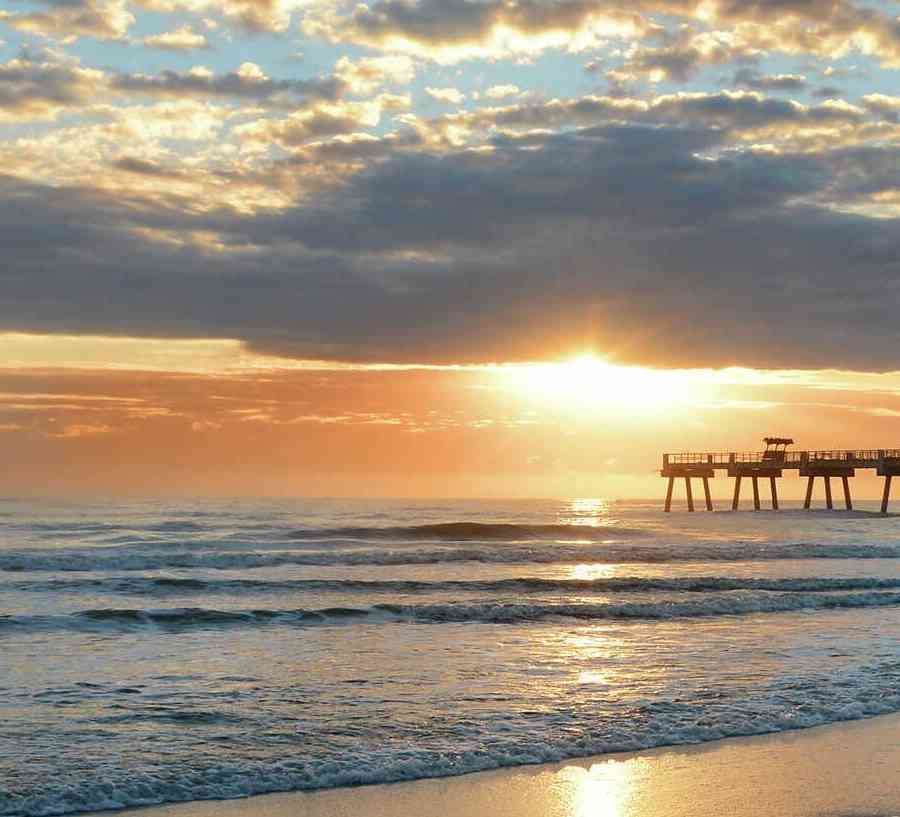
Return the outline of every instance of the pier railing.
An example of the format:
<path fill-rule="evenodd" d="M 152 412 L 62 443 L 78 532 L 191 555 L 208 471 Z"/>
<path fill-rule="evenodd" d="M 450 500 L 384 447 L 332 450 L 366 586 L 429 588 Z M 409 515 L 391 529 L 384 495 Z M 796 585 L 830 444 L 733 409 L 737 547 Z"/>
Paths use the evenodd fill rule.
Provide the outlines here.
<path fill-rule="evenodd" d="M 846 463 L 851 467 L 875 467 L 880 461 L 900 459 L 900 449 L 887 449 L 816 450 L 808 451 L 766 452 L 684 452 L 663 454 L 664 467 L 671 465 L 692 465 L 725 468 L 733 464 L 769 464 L 789 468 L 798 468 L 809 462 L 837 462 Z"/>

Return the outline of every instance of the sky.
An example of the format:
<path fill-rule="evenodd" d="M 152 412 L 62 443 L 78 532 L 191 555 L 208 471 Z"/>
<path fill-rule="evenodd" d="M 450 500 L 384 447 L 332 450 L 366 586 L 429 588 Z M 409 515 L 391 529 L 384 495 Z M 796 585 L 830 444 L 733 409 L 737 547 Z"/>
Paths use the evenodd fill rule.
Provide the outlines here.
<path fill-rule="evenodd" d="M 900 4 L 888 0 L 374 0 L 5 0 L 0 5 L 0 441 L 7 465 L 0 480 L 3 494 L 190 494 L 398 496 L 653 496 L 662 489 L 657 471 L 664 450 L 756 450 L 765 434 L 793 436 L 801 448 L 900 447 Z M 866 476 L 857 491 L 874 497 L 880 486 Z M 799 480 L 785 480 L 784 495 L 799 495 Z"/>

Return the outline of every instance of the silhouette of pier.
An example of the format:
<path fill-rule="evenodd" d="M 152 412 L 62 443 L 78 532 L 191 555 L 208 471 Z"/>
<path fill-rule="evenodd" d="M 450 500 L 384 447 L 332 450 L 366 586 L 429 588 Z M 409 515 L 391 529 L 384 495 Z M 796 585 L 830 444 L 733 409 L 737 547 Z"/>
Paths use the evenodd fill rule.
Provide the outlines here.
<path fill-rule="evenodd" d="M 759 511 L 761 506 L 759 480 L 768 480 L 772 509 L 779 510 L 777 480 L 786 471 L 798 471 L 801 478 L 808 478 L 804 507 L 810 510 L 815 481 L 820 476 L 824 482 L 826 507 L 831 511 L 834 507 L 831 479 L 841 479 L 846 509 L 853 510 L 849 479 L 855 476 L 857 469 L 874 469 L 884 480 L 881 513 L 887 513 L 893 476 L 900 476 L 900 449 L 867 449 L 804 451 L 788 451 L 786 447 L 794 443 L 790 438 L 764 438 L 767 450 L 755 452 L 664 453 L 661 475 L 668 479 L 665 510 L 671 511 L 674 484 L 676 479 L 684 479 L 688 511 L 695 511 L 692 484 L 694 477 L 702 480 L 707 511 L 713 511 L 709 482 L 718 470 L 735 479 L 732 510 L 738 510 L 743 479 L 750 478 L 752 482 L 754 509 Z"/>

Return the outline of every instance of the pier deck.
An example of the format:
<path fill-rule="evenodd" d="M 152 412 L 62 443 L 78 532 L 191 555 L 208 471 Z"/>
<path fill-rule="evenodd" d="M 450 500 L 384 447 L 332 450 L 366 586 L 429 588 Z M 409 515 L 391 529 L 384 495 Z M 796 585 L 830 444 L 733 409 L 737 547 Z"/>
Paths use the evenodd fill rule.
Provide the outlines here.
<path fill-rule="evenodd" d="M 773 509 L 778 510 L 777 480 L 787 470 L 795 470 L 808 481 L 804 507 L 810 509 L 815 478 L 820 477 L 824 480 L 827 508 L 833 509 L 831 478 L 840 478 L 847 509 L 852 509 L 849 478 L 854 477 L 857 469 L 873 469 L 885 480 L 881 511 L 887 513 L 892 478 L 900 475 L 900 448 L 886 449 L 857 449 L 798 451 L 774 450 L 751 452 L 689 452 L 664 454 L 660 474 L 668 479 L 668 484 L 665 511 L 671 510 L 674 479 L 684 479 L 688 509 L 694 511 L 691 479 L 696 478 L 702 479 L 707 510 L 712 510 L 708 480 L 714 477 L 717 470 L 726 472 L 727 476 L 736 478 L 732 510 L 738 510 L 742 478 L 751 478 L 753 485 L 754 509 L 760 510 L 759 478 L 763 478 L 769 481 Z"/>

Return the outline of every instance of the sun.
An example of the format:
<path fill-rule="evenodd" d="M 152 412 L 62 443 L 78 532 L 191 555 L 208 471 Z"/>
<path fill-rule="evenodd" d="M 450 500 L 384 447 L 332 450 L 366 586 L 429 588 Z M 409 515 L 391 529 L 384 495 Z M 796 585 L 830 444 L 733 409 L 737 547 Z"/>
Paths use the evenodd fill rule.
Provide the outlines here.
<path fill-rule="evenodd" d="M 507 367 L 505 373 L 512 388 L 528 399 L 576 409 L 596 411 L 607 409 L 640 414 L 656 414 L 692 400 L 694 395 L 692 380 L 687 372 L 617 365 L 595 354 L 584 354 L 560 362 L 527 364 Z"/>

